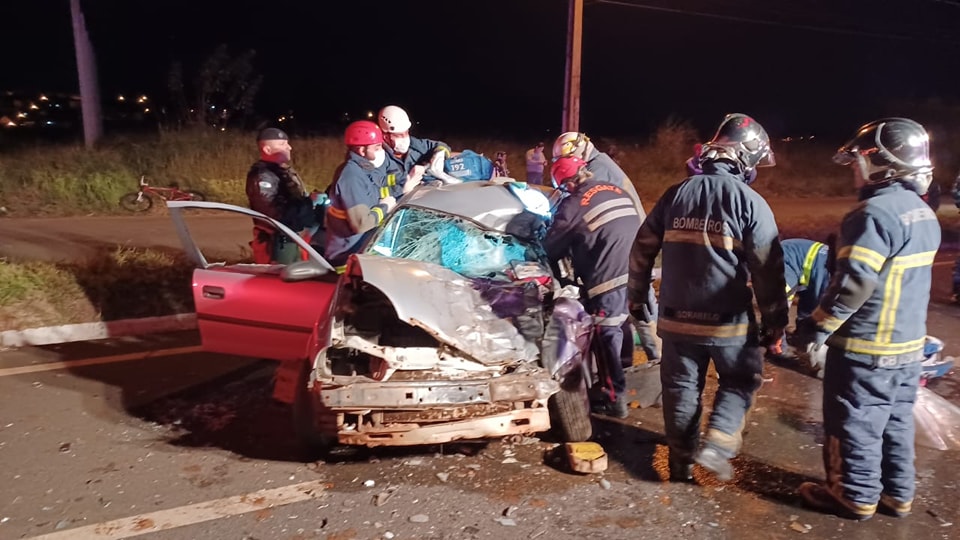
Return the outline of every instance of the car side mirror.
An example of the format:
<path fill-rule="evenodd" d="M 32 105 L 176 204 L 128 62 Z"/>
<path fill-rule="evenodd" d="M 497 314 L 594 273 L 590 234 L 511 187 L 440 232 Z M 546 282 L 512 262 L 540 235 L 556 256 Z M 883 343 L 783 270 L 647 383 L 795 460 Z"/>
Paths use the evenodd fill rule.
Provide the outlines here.
<path fill-rule="evenodd" d="M 328 269 L 314 261 L 299 261 L 286 265 L 283 269 L 280 274 L 282 281 L 287 282 L 298 282 L 320 278 L 328 273 Z"/>

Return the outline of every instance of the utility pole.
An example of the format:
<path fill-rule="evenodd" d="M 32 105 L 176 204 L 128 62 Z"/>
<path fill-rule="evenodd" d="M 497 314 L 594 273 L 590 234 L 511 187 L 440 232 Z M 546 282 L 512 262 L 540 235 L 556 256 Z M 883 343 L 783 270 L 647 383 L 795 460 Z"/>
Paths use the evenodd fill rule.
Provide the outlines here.
<path fill-rule="evenodd" d="M 583 12 L 583 0 L 569 0 L 569 6 L 566 63 L 564 101 L 563 109 L 562 132 L 573 131 L 579 131 L 580 99 L 581 45 L 582 40 Z"/>
<path fill-rule="evenodd" d="M 70 4 L 81 101 L 81 112 L 85 145 L 88 149 L 93 147 L 102 135 L 102 127 L 99 90 L 98 88 L 95 58 L 85 23 L 79 0 L 70 0 Z"/>

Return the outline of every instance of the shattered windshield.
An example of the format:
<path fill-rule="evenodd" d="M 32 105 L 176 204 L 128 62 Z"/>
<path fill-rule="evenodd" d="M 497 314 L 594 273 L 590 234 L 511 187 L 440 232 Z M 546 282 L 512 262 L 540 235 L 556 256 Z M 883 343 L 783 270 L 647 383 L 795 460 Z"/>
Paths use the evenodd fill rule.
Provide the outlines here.
<path fill-rule="evenodd" d="M 413 260 L 437 264 L 468 277 L 491 277 L 505 272 L 514 262 L 539 262 L 538 251 L 534 246 L 513 236 L 483 229 L 473 222 L 460 217 L 415 207 L 407 207 L 394 212 L 387 223 L 382 227 L 367 248 L 366 253 Z"/>

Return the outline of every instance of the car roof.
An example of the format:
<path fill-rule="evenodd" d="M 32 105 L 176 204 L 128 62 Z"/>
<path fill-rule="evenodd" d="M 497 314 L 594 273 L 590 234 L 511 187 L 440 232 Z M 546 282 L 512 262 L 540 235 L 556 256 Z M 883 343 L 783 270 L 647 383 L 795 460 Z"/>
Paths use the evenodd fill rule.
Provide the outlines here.
<path fill-rule="evenodd" d="M 399 207 L 419 207 L 464 217 L 476 222 L 489 229 L 504 232 L 511 219 L 525 210 L 523 203 L 516 197 L 504 183 L 473 181 L 437 187 L 425 186 L 416 190 L 400 201 Z"/>

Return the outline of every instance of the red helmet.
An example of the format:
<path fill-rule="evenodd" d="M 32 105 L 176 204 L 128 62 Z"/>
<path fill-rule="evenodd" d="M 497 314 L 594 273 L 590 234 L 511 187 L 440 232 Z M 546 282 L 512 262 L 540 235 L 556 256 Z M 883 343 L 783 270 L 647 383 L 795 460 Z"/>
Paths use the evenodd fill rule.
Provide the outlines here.
<path fill-rule="evenodd" d="M 577 176 L 582 167 L 586 167 L 586 163 L 582 158 L 571 156 L 558 158 L 553 164 L 551 168 L 551 175 L 554 187 L 559 188 L 565 184 L 567 180 Z"/>
<path fill-rule="evenodd" d="M 376 123 L 364 120 L 360 120 L 349 124 L 346 129 L 344 135 L 344 141 L 347 146 L 365 146 L 375 144 L 383 143 L 383 135 L 381 130 Z"/>

